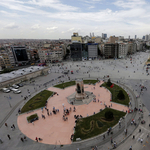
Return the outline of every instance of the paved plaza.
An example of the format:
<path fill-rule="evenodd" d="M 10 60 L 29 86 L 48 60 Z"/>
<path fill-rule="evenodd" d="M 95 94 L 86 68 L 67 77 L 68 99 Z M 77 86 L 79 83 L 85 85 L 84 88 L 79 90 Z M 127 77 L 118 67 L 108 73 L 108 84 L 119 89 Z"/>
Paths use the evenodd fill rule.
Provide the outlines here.
<path fill-rule="evenodd" d="M 150 76 L 146 73 L 144 64 L 150 54 L 141 52 L 132 55 L 132 62 L 129 57 L 128 59 L 108 60 L 100 60 L 80 62 L 63 62 L 64 66 L 50 65 L 50 71 L 51 73 L 46 76 L 43 76 L 35 78 L 35 83 L 26 82 L 24 87 L 21 87 L 22 93 L 17 95 L 12 93 L 4 93 L 0 91 L 0 99 L 1 103 L 0 108 L 0 137 L 3 142 L 0 146 L 0 149 L 5 150 L 9 150 L 10 148 L 13 150 L 25 150 L 29 149 L 44 150 L 54 149 L 75 150 L 78 148 L 82 149 L 89 150 L 94 146 L 97 145 L 98 149 L 102 150 L 111 149 L 112 147 L 109 135 L 104 141 L 101 135 L 94 138 L 73 143 L 68 145 L 67 142 L 70 142 L 70 136 L 73 132 L 74 122 L 74 112 L 71 112 L 68 118 L 68 122 L 62 120 L 62 114 L 63 108 L 62 103 L 64 103 L 67 108 L 74 107 L 68 103 L 66 97 L 70 95 L 75 91 L 73 86 L 65 90 L 73 90 L 69 92 L 65 92 L 66 96 L 62 94 L 64 91 L 53 87 L 55 85 L 61 83 L 61 81 L 69 81 L 68 75 L 72 81 L 79 78 L 88 79 L 95 79 L 99 78 L 101 80 L 105 79 L 107 81 L 107 76 L 109 76 L 113 82 L 117 83 L 127 91 L 131 96 L 130 100 L 133 108 L 136 106 L 141 109 L 143 109 L 144 114 L 143 118 L 146 122 L 145 124 L 141 124 L 138 120 L 140 113 L 128 114 L 126 122 L 128 127 L 128 134 L 125 138 L 124 131 L 125 125 L 120 130 L 117 126 L 113 128 L 114 132 L 113 138 L 117 143 L 117 149 L 128 150 L 131 145 L 132 145 L 133 150 L 150 150 L 150 139 L 146 136 L 149 132 L 149 127 L 150 119 L 148 115 L 150 110 L 150 104 L 149 100 L 150 94 L 149 90 L 150 88 Z M 46 89 L 43 85 L 52 79 L 55 79 L 46 86 L 49 87 L 48 90 L 54 91 L 56 90 L 59 94 L 59 96 L 55 95 L 54 97 L 49 99 L 48 106 L 51 111 L 53 106 L 58 107 L 60 111 L 59 114 L 48 116 L 45 114 L 46 118 L 45 120 L 41 118 L 41 110 L 36 110 L 40 118 L 37 122 L 36 120 L 34 127 L 32 124 L 28 124 L 26 120 L 25 114 L 18 116 L 18 109 L 22 107 L 28 100 L 24 101 L 21 95 L 24 97 L 28 94 L 27 90 L 29 89 L 31 96 L 33 96 L 41 91 L 41 90 Z M 77 109 L 76 113 L 81 113 L 85 118 L 87 115 L 92 115 L 94 111 L 98 112 L 101 106 L 105 107 L 99 103 L 99 109 L 98 108 L 97 103 L 90 102 L 91 107 L 83 113 L 79 107 L 86 107 L 83 105 L 75 106 Z M 65 75 L 64 77 L 58 78 L 60 76 L 64 74 L 60 73 L 65 69 L 72 71 L 73 70 L 74 74 Z M 95 91 L 89 86 L 93 85 L 84 85 L 86 91 L 88 88 L 94 92 L 98 89 L 102 90 L 104 88 L 100 88 L 97 83 Z M 136 128 L 130 125 L 130 121 L 133 116 L 138 124 Z M 56 135 L 52 136 L 55 133 L 50 132 L 51 137 L 43 134 L 47 130 L 51 130 L 57 131 Z M 41 143 L 37 143 L 35 140 L 36 136 L 45 139 Z M 67 137 L 64 141 L 59 138 L 59 132 Z M 21 142 L 20 138 L 25 135 L 27 136 L 27 141 Z M 147 90 L 141 91 L 140 85 L 147 87 Z M 13 132 L 11 129 L 11 125 L 14 124 L 16 128 Z M 138 142 L 138 138 L 143 138 L 143 143 Z M 57 126 L 59 128 L 64 127 L 63 131 L 60 128 L 60 132 L 56 130 Z M 102 99 L 102 94 L 100 94 L 100 98 L 107 103 L 106 99 Z M 49 122 L 49 127 L 42 127 L 48 123 L 45 122 Z M 108 94 L 108 101 L 110 104 L 110 95 Z M 11 140 L 8 139 L 7 134 L 10 134 Z M 62 143 L 67 145 L 59 147 Z M 135 139 L 131 139 L 133 135 L 135 135 Z M 140 96 L 139 98 L 135 99 L 135 96 Z M 50 145 L 42 143 L 49 143 L 53 143 Z M 8 125 L 8 127 L 5 126 L 5 121 Z M 70 124 L 68 128 L 65 124 Z M 114 103 L 112 107 L 116 108 Z M 52 137 L 56 137 L 56 139 L 51 139 Z M 56 127 L 51 124 L 55 123 Z M 141 133 L 139 133 L 139 129 L 141 129 Z M 143 103 L 143 108 L 140 104 Z M 69 133 L 62 133 L 64 131 Z M 59 104 L 58 101 L 62 101 Z M 57 120 L 61 122 L 57 123 Z M 28 129 L 30 133 L 26 131 Z M 96 93 L 94 94 L 98 97 Z M 22 118 L 21 122 L 19 120 Z"/>
<path fill-rule="evenodd" d="M 74 133 L 73 129 L 75 125 L 75 122 L 74 115 L 81 115 L 84 117 L 90 116 L 94 114 L 94 112 L 97 113 L 107 105 L 108 107 L 112 105 L 112 107 L 111 108 L 126 112 L 127 110 L 128 112 L 128 107 L 114 103 L 110 102 L 111 96 L 110 92 L 106 89 L 100 86 L 103 82 L 99 83 L 98 82 L 95 86 L 91 85 L 84 85 L 85 91 L 88 91 L 92 92 L 96 96 L 97 102 L 93 102 L 93 99 L 88 105 L 86 104 L 81 105 L 72 105 L 68 103 L 67 98 L 69 95 L 75 91 L 76 86 L 72 86 L 67 88 L 63 90 L 56 88 L 51 87 L 47 89 L 54 92 L 56 92 L 60 95 L 55 95 L 48 100 L 48 103 L 47 108 L 52 112 L 54 106 L 56 108 L 54 109 L 59 109 L 59 113 L 48 116 L 46 110 L 42 113 L 41 109 L 33 112 L 29 114 L 26 113 L 22 115 L 19 115 L 18 120 L 18 126 L 22 133 L 33 140 L 35 140 L 35 137 L 39 137 L 43 139 L 41 143 L 57 145 L 63 144 L 63 145 L 67 144 L 71 144 L 70 136 Z M 39 120 L 34 122 L 34 125 L 30 123 L 27 122 L 26 117 L 33 114 L 37 113 L 39 117 Z M 64 109 L 62 105 L 63 104 L 66 109 L 70 109 L 72 110 L 69 115 L 67 115 L 68 119 L 69 120 L 65 121 L 61 118 L 63 118 L 63 113 Z M 41 114 L 44 114 L 46 117 L 46 119 L 42 119 Z M 76 110 L 74 113 L 73 110 L 74 106 L 75 106 Z M 98 101 L 99 98 L 99 103 Z"/>

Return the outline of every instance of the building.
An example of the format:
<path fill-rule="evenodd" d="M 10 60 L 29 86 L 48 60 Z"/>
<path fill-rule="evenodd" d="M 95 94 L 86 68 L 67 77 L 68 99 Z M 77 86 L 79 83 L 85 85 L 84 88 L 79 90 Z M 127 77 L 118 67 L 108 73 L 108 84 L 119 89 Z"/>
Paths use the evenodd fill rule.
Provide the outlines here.
<path fill-rule="evenodd" d="M 1 50 L 0 53 L 0 59 L 1 57 L 0 64 L 1 68 L 8 68 L 12 67 L 11 63 L 10 62 L 8 53 L 4 50 Z"/>
<path fill-rule="evenodd" d="M 70 48 L 71 58 L 75 61 L 79 61 L 77 60 L 81 61 L 82 59 L 82 44 L 78 42 L 73 42 L 75 43 L 70 44 Z"/>
<path fill-rule="evenodd" d="M 82 43 L 82 36 L 79 36 L 78 33 L 73 33 L 73 35 L 71 37 L 71 42 L 78 42 Z"/>
<path fill-rule="evenodd" d="M 118 43 L 114 44 L 110 43 L 108 43 L 104 45 L 104 57 L 107 58 L 117 58 L 118 54 Z"/>
<path fill-rule="evenodd" d="M 127 56 L 128 50 L 128 44 L 126 43 L 119 43 L 118 46 L 118 58 L 125 58 Z"/>
<path fill-rule="evenodd" d="M 95 59 L 98 57 L 98 44 L 96 43 L 88 43 L 88 58 Z"/>
<path fill-rule="evenodd" d="M 112 36 L 110 36 L 108 42 L 111 43 L 116 43 L 117 40 L 118 42 L 118 37 Z"/>
<path fill-rule="evenodd" d="M 95 37 L 94 42 L 97 43 L 101 43 L 102 39 L 100 36 L 96 36 L 98 37 Z"/>
<path fill-rule="evenodd" d="M 22 46 L 13 46 L 11 47 L 11 51 L 12 51 L 15 62 L 16 65 L 26 65 L 28 62 L 29 61 L 28 56 L 26 49 L 26 47 Z"/>
<path fill-rule="evenodd" d="M 102 33 L 102 39 L 106 39 L 107 38 L 107 34 L 106 33 Z"/>

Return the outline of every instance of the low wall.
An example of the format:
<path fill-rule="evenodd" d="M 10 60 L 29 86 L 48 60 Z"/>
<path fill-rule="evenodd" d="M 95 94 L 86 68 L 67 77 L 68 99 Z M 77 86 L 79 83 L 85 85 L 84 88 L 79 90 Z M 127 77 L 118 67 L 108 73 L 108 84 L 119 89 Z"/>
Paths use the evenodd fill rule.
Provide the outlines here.
<path fill-rule="evenodd" d="M 10 86 L 10 85 L 19 83 L 25 81 L 29 80 L 36 77 L 43 75 L 47 75 L 49 70 L 48 66 L 47 68 L 44 68 L 44 69 L 29 73 L 29 74 L 24 75 L 14 78 L 12 78 L 12 79 L 1 82 L 0 83 L 0 89 L 6 87 Z"/>

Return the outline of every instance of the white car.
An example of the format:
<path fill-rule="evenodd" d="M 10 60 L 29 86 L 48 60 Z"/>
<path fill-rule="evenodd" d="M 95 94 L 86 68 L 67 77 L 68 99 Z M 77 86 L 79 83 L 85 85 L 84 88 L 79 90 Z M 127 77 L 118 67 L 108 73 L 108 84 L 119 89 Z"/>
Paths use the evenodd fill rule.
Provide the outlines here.
<path fill-rule="evenodd" d="M 16 89 L 20 88 L 19 87 L 18 85 L 13 84 L 12 87 Z"/>
<path fill-rule="evenodd" d="M 6 93 L 9 93 L 10 91 L 11 90 L 7 88 L 3 88 L 2 91 Z"/>
<path fill-rule="evenodd" d="M 21 90 L 17 89 L 12 89 L 13 93 L 17 94 L 21 93 Z"/>

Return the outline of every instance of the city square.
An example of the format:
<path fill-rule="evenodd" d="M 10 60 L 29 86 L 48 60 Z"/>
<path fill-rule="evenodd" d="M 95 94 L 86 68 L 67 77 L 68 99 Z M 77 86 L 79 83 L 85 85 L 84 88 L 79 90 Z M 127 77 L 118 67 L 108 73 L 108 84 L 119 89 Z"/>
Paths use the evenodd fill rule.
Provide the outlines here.
<path fill-rule="evenodd" d="M 48 105 L 51 104 L 50 108 L 51 110 L 53 106 L 57 104 L 60 111 L 58 115 L 54 116 L 46 116 L 45 120 L 41 118 L 41 109 L 36 110 L 40 117 L 40 120 L 39 120 L 33 124 L 28 124 L 26 118 L 22 116 L 23 120 L 21 120 L 21 115 L 18 116 L 18 109 L 22 107 L 26 103 L 24 100 L 20 101 L 22 99 L 20 95 L 15 95 L 10 93 L 12 98 L 11 100 L 7 100 L 4 96 L 7 94 L 1 93 L 3 103 L 3 107 L 0 111 L 3 111 L 3 114 L 6 114 L 5 118 L 1 125 L 2 125 L 1 136 L 4 143 L 1 145 L 3 149 L 8 149 L 14 142 L 19 143 L 11 149 L 20 149 L 18 148 L 25 149 L 30 148 L 37 145 L 38 149 L 40 149 L 38 145 L 42 148 L 46 146 L 52 149 L 55 148 L 60 148 L 60 145 L 63 145 L 62 149 L 79 148 L 84 149 L 91 149 L 87 147 L 90 147 L 96 145 L 101 149 L 106 149 L 109 145 L 110 149 L 112 146 L 106 142 L 102 140 L 101 136 L 99 137 L 102 141 L 103 145 L 98 145 L 99 142 L 95 143 L 92 138 L 84 141 L 74 142 L 71 145 L 70 136 L 73 132 L 74 122 L 74 115 L 72 111 L 68 118 L 68 122 L 62 120 L 62 114 L 63 108 L 62 104 L 65 103 L 66 107 L 70 107 L 70 104 L 68 103 L 65 95 L 61 94 L 63 90 L 57 88 L 51 87 L 61 82 L 61 80 L 67 82 L 68 80 L 68 76 L 64 76 L 63 78 L 58 78 L 61 73 L 61 68 L 56 66 L 52 66 L 50 69 L 50 74 L 46 76 L 40 77 L 35 78 L 35 82 L 39 84 L 44 90 L 46 86 L 42 86 L 45 82 L 49 81 L 50 77 L 55 80 L 46 89 L 60 93 L 59 96 L 55 95 L 51 101 L 51 97 Z M 70 62 L 64 63 L 64 69 L 67 67 L 74 71 L 74 74 L 69 75 L 71 81 L 78 78 L 89 78 L 89 73 L 91 78 L 95 79 L 99 78 L 103 82 L 104 77 L 109 75 L 113 82 L 120 82 L 121 86 L 124 85 L 128 85 L 132 91 L 134 91 L 136 96 L 138 96 L 140 91 L 139 90 L 139 84 L 144 84 L 148 89 L 149 85 L 149 77 L 145 74 L 145 70 L 143 69 L 144 63 L 147 57 L 147 53 L 143 53 L 134 56 L 137 61 L 131 66 L 130 59 L 125 60 L 121 60 L 122 63 L 120 63 L 120 60 L 108 60 L 103 63 L 103 61 L 99 61 L 75 62 Z M 64 127 L 64 125 L 67 129 L 63 128 L 69 133 L 65 135 L 67 138 L 61 141 L 58 137 L 58 131 L 55 136 L 53 136 L 57 138 L 50 141 L 45 137 L 49 134 L 43 135 L 41 134 L 45 131 L 40 130 L 41 126 L 45 124 L 44 121 L 47 122 L 52 119 L 54 123 L 56 118 L 61 122 L 60 126 Z M 41 89 L 37 87 L 36 92 L 34 89 L 34 85 L 31 83 L 27 83 L 22 89 L 22 94 L 23 96 L 27 95 L 27 89 L 29 89 L 34 95 L 40 91 Z M 90 102 L 89 106 L 91 105 L 94 109 L 88 109 L 88 115 L 92 115 L 95 112 L 99 111 L 100 107 L 104 108 L 104 105 L 99 104 L 97 107 L 97 103 Z M 144 140 L 146 137 L 147 129 L 149 121 L 148 122 L 149 118 L 144 117 L 145 121 L 147 119 L 146 124 L 141 127 L 144 131 L 142 135 Z M 143 103 L 148 107 L 149 103 L 147 100 L 149 92 L 144 91 L 144 95 L 140 96 L 145 98 L 142 99 Z M 22 143 L 19 138 L 25 135 L 30 138 L 27 139 L 27 143 L 33 143 L 28 146 Z M 85 91 L 87 87 L 93 92 L 96 92 L 96 89 L 100 88 L 97 82 L 95 91 L 94 90 L 92 85 L 85 85 Z M 82 113 L 84 117 L 88 116 L 86 110 L 84 113 L 78 108 L 86 106 L 74 106 L 77 107 L 77 112 Z M 124 140 L 124 136 L 125 135 L 121 134 L 114 138 L 119 144 L 120 139 Z M 45 140 L 40 143 L 34 143 L 36 135 Z M 73 86 L 65 89 L 72 90 L 72 92 L 66 92 L 67 96 L 76 91 L 75 90 L 75 87 Z M 127 61 L 129 68 L 127 69 L 128 73 L 126 75 L 123 71 Z M 129 141 L 133 137 L 129 136 L 126 141 L 128 141 L 127 145 L 121 144 L 120 146 L 129 147 Z M 16 128 L 14 131 L 11 131 L 10 126 L 11 124 L 15 124 Z M 128 132 L 134 132 L 134 127 L 129 125 Z M 19 103 L 11 113 L 9 116 L 7 114 L 11 109 L 13 107 Z M 112 103 L 112 106 L 119 110 L 124 110 L 119 107 L 117 108 L 117 104 Z M 34 129 L 39 131 L 39 133 L 34 132 L 34 134 L 31 132 L 26 132 Z M 9 133 L 12 139 L 8 141 L 6 135 Z M 93 69 L 101 63 L 101 69 Z M 6 121 L 9 126 L 8 129 L 3 125 Z M 135 141 L 135 146 L 131 143 L 133 147 L 140 146 Z M 110 95 L 108 94 L 108 106 L 110 102 Z M 102 69 L 109 66 L 111 70 Z M 70 130 L 64 124 L 69 124 Z M 131 95 L 131 102 L 135 105 Z M 57 103 L 57 100 L 60 101 L 62 100 L 64 102 Z M 47 143 L 52 145 L 45 145 L 41 143 Z M 114 128 L 114 132 L 119 129 L 118 128 Z M 139 135 L 135 135 L 137 140 Z M 136 64 L 137 68 L 132 66 Z M 127 87 L 124 87 L 128 93 Z M 11 102 L 11 108 L 8 102 Z M 147 111 L 143 111 L 146 112 L 144 113 L 148 115 Z M 135 75 L 134 70 L 137 70 L 136 73 Z M 140 99 L 138 103 L 142 103 Z M 81 143 L 85 143 L 83 147 Z M 53 135 L 55 133 L 49 132 Z M 144 145 L 143 149 L 147 147 Z M 87 66 L 87 68 L 81 65 Z M 112 72 L 114 68 L 114 74 Z M 88 74 L 84 73 L 88 71 Z M 39 123 L 39 126 L 35 126 Z M 47 126 L 46 129 L 50 129 Z M 2 114 L 0 117 L 3 118 Z M 57 72 L 59 68 L 59 73 Z M 100 94 L 101 99 L 102 94 Z M 135 130 L 137 134 L 139 133 Z M 88 67 L 91 65 L 91 68 Z M 140 80 L 137 79 L 140 77 Z M 56 139 L 59 139 L 58 142 Z M 143 141 L 146 142 L 146 139 Z M 137 56 L 139 59 L 138 61 Z M 119 63 L 120 65 L 116 64 Z"/>

